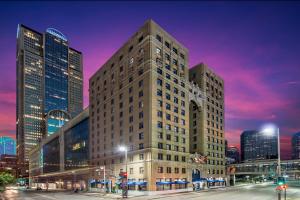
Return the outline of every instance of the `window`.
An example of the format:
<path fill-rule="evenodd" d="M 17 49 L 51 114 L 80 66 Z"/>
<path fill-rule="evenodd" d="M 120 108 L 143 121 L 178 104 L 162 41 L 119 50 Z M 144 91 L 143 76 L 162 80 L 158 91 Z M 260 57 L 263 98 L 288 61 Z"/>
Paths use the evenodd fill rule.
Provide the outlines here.
<path fill-rule="evenodd" d="M 162 90 L 158 89 L 157 90 L 157 94 L 158 96 L 162 96 Z"/>
<path fill-rule="evenodd" d="M 171 89 L 171 87 L 169 83 L 166 83 L 166 89 L 169 90 Z"/>
<path fill-rule="evenodd" d="M 170 134 L 166 134 L 166 139 L 170 141 L 171 139 L 171 135 Z"/>
<path fill-rule="evenodd" d="M 139 97 L 142 97 L 143 95 L 143 91 L 139 91 Z"/>
<path fill-rule="evenodd" d="M 144 135 L 142 131 L 140 134 L 139 132 L 139 138 L 140 140 L 144 139 Z"/>
<path fill-rule="evenodd" d="M 158 149 L 163 149 L 163 143 L 158 143 Z"/>
<path fill-rule="evenodd" d="M 142 87 L 143 85 L 143 80 L 140 80 L 139 83 L 139 87 Z"/>
<path fill-rule="evenodd" d="M 163 160 L 163 154 L 162 153 L 158 153 L 158 160 Z"/>
<path fill-rule="evenodd" d="M 144 160 L 144 154 L 139 154 L 139 160 Z"/>
<path fill-rule="evenodd" d="M 167 160 L 170 161 L 171 161 L 171 155 L 169 154 L 167 154 Z"/>
<path fill-rule="evenodd" d="M 168 71 L 169 70 L 171 69 L 170 65 L 166 65 L 165 67 Z"/>
<path fill-rule="evenodd" d="M 158 167 L 157 173 L 163 173 L 163 167 Z"/>
<path fill-rule="evenodd" d="M 130 174 L 133 174 L 133 168 L 130 168 Z"/>
<path fill-rule="evenodd" d="M 162 42 L 162 37 L 161 36 L 157 34 L 156 37 L 156 39 L 160 42 Z"/>
<path fill-rule="evenodd" d="M 175 166 L 174 170 L 177 175 L 179 172 L 179 168 L 176 168 Z"/>
<path fill-rule="evenodd" d="M 182 156 L 182 162 L 186 162 L 186 157 L 184 156 Z"/>
<path fill-rule="evenodd" d="M 158 117 L 162 117 L 163 115 L 162 111 L 157 111 L 157 115 Z"/>
<path fill-rule="evenodd" d="M 175 59 L 173 59 L 173 64 L 177 66 L 178 65 L 178 61 Z"/>
<path fill-rule="evenodd" d="M 162 132 L 158 132 L 158 137 L 159 139 L 163 139 L 163 133 Z"/>
<path fill-rule="evenodd" d="M 178 104 L 178 98 L 176 97 L 174 97 L 174 103 L 177 104 Z"/>
<path fill-rule="evenodd" d="M 138 42 L 140 43 L 144 38 L 142 35 L 140 38 L 139 36 Z"/>
<path fill-rule="evenodd" d="M 167 110 L 171 110 L 171 105 L 168 103 L 166 103 L 166 108 Z"/>
<path fill-rule="evenodd" d="M 162 86 L 162 80 L 158 78 L 157 80 L 157 84 L 161 86 Z"/>
<path fill-rule="evenodd" d="M 167 167 L 167 173 L 171 173 L 171 167 Z"/>
<path fill-rule="evenodd" d="M 169 100 L 171 99 L 171 97 L 169 93 L 166 93 L 166 99 Z"/>
<path fill-rule="evenodd" d="M 182 168 L 182 174 L 185 174 L 186 172 L 186 168 Z"/>
<path fill-rule="evenodd" d="M 163 71 L 162 73 L 162 69 L 158 68 L 157 69 L 157 73 L 162 75 Z"/>
<path fill-rule="evenodd" d="M 166 130 L 171 130 L 171 125 L 170 124 L 166 124 Z"/>
<path fill-rule="evenodd" d="M 158 106 L 161 107 L 163 106 L 163 104 L 161 100 L 158 100 Z"/>
<path fill-rule="evenodd" d="M 171 79 L 171 78 L 170 74 L 166 73 L 166 77 L 167 79 Z"/>
<path fill-rule="evenodd" d="M 166 148 L 167 150 L 171 150 L 171 145 L 170 144 L 166 144 Z"/>
<path fill-rule="evenodd" d="M 173 46 L 173 51 L 176 55 L 178 53 L 177 49 L 174 47 Z"/>
<path fill-rule="evenodd" d="M 184 54 L 180 53 L 180 56 L 183 60 L 185 58 Z"/>
<path fill-rule="evenodd" d="M 139 112 L 139 119 L 142 119 L 143 117 L 143 111 L 141 112 Z"/>
<path fill-rule="evenodd" d="M 157 47 L 156 50 L 156 54 L 159 54 L 160 56 L 161 52 L 161 49 Z"/>
<path fill-rule="evenodd" d="M 163 126 L 161 121 L 158 121 L 157 123 L 157 127 L 159 128 L 163 128 L 161 127 Z"/>
<path fill-rule="evenodd" d="M 178 90 L 175 86 L 174 88 L 174 93 L 177 94 L 178 94 Z"/>
<path fill-rule="evenodd" d="M 175 155 L 174 158 L 175 161 L 179 161 L 179 159 L 178 155 Z"/>
<path fill-rule="evenodd" d="M 139 169 L 139 173 L 142 174 L 144 173 L 144 167 L 140 167 Z"/>
<path fill-rule="evenodd" d="M 144 144 L 142 143 L 139 144 L 139 149 L 144 149 Z"/>
<path fill-rule="evenodd" d="M 166 114 L 166 118 L 167 120 L 171 120 L 171 115 L 170 114 Z"/>
<path fill-rule="evenodd" d="M 166 40 L 165 42 L 165 46 L 168 48 L 170 48 L 170 42 L 169 44 Z"/>

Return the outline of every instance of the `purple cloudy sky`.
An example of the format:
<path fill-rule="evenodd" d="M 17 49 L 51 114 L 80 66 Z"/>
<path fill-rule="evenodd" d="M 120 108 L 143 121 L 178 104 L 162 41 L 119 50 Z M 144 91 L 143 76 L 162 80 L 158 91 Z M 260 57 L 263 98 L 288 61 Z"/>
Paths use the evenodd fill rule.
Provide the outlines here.
<path fill-rule="evenodd" d="M 190 50 L 190 66 L 203 62 L 210 66 L 225 79 L 226 123 L 226 136 L 230 144 L 239 145 L 239 136 L 243 129 L 256 129 L 266 122 L 276 123 L 281 129 L 282 152 L 285 158 L 289 158 L 290 150 L 290 138 L 292 134 L 300 130 L 300 2 L 294 2 L 183 2 L 104 2 L 75 2 L 0 2 L 0 24 L 1 28 L 0 47 L 0 135 L 9 135 L 15 137 L 15 75 L 16 29 L 19 22 L 42 32 L 49 27 L 53 27 L 64 33 L 68 38 L 72 47 L 82 51 L 84 55 L 85 99 L 85 105 L 88 106 L 88 79 L 147 19 L 152 18 L 179 41 Z"/>

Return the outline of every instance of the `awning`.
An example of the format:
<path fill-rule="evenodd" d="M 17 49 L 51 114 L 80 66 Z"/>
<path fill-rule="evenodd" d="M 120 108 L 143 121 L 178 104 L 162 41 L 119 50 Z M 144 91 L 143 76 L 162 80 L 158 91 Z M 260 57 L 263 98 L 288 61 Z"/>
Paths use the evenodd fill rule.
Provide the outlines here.
<path fill-rule="evenodd" d="M 174 184 L 188 184 L 190 182 L 186 181 L 175 181 Z"/>
<path fill-rule="evenodd" d="M 207 180 L 207 182 L 224 182 L 224 180 Z"/>
<path fill-rule="evenodd" d="M 200 178 L 196 179 L 193 179 L 192 182 L 203 182 L 207 180 L 206 178 Z"/>
<path fill-rule="evenodd" d="M 143 185 L 143 186 L 147 185 L 147 182 L 136 182 L 136 185 Z"/>
<path fill-rule="evenodd" d="M 170 184 L 174 184 L 174 182 L 167 181 L 164 181 L 160 182 L 156 182 L 156 185 L 163 185 Z"/>
<path fill-rule="evenodd" d="M 137 183 L 135 182 L 128 182 L 127 185 L 130 186 L 135 185 Z"/>

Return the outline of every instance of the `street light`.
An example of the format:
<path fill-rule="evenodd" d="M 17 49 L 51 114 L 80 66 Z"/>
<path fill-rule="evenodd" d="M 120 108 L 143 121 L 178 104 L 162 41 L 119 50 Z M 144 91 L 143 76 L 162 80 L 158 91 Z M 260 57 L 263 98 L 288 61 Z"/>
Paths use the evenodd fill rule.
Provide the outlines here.
<path fill-rule="evenodd" d="M 119 151 L 124 152 L 125 152 L 125 160 L 126 172 L 125 170 L 126 175 L 125 179 L 126 183 L 125 191 L 123 187 L 123 191 L 122 194 L 123 198 L 128 196 L 128 187 L 127 189 L 128 185 L 127 187 L 128 182 L 128 178 L 127 165 L 127 147 L 123 146 L 119 146 Z"/>
<path fill-rule="evenodd" d="M 264 125 L 261 131 L 264 135 L 270 136 L 274 136 L 272 135 L 277 134 L 278 151 L 278 159 L 277 163 L 278 167 L 278 177 L 281 177 L 281 167 L 280 150 L 280 140 L 279 127 L 276 126 L 272 124 L 268 124 Z"/>
<path fill-rule="evenodd" d="M 126 170 L 125 170 L 127 174 L 127 148 L 124 146 L 120 146 L 119 149 L 119 151 L 124 152 L 125 152 L 125 162 Z M 127 180 L 126 181 L 127 183 Z"/>

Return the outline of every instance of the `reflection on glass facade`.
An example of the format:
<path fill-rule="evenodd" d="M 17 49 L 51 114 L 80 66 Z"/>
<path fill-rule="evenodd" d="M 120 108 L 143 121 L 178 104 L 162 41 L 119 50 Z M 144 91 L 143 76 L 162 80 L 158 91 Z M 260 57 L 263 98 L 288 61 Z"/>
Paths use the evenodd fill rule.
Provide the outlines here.
<path fill-rule="evenodd" d="M 17 88 L 17 104 L 16 108 L 17 114 L 16 122 L 17 144 L 17 152 L 20 163 L 27 159 L 29 152 L 40 140 L 47 132 L 51 133 L 55 132 L 57 128 L 64 124 L 67 118 L 57 121 L 52 118 L 44 119 L 54 110 L 60 110 L 66 112 L 73 117 L 82 111 L 83 107 L 82 80 L 82 53 L 69 47 L 67 39 L 62 33 L 57 30 L 50 28 L 43 34 L 23 25 L 18 25 L 17 36 Z"/>
<path fill-rule="evenodd" d="M 241 143 L 241 160 L 244 161 L 252 160 L 267 159 L 276 159 L 278 155 L 277 152 L 278 147 L 277 140 L 277 136 L 276 134 L 272 135 L 266 135 L 261 132 L 255 130 L 252 130 L 248 131 L 244 131 L 241 135 L 240 141 Z"/>
<path fill-rule="evenodd" d="M 83 167 L 87 166 L 88 162 L 89 154 L 88 140 L 89 126 L 88 118 L 85 119 L 66 131 L 64 137 L 65 147 L 65 169 L 71 169 Z"/>
<path fill-rule="evenodd" d="M 48 136 L 55 133 L 55 132 L 67 122 L 71 119 L 70 118 L 69 114 L 63 111 L 59 110 L 53 110 L 49 112 L 48 113 L 46 118 L 47 134 Z"/>
<path fill-rule="evenodd" d="M 71 48 L 69 48 L 69 112 L 72 117 L 74 117 L 79 114 L 82 110 L 83 104 L 83 83 L 82 62 L 82 57 L 81 53 Z"/>
<path fill-rule="evenodd" d="M 300 132 L 299 132 L 295 134 L 294 134 L 292 138 L 292 159 L 300 159 Z"/>
<path fill-rule="evenodd" d="M 59 171 L 60 169 L 59 162 L 60 164 L 60 152 L 59 137 L 55 137 L 53 140 L 43 146 L 43 172 L 46 173 Z"/>
<path fill-rule="evenodd" d="M 16 134 L 18 146 L 17 152 L 19 161 L 28 160 L 28 154 L 31 148 L 36 145 L 36 144 L 42 136 L 43 126 L 43 54 L 43 35 L 23 25 L 18 25 L 17 42 L 17 63 L 16 67 L 17 77 L 17 89 L 16 87 L 17 95 L 16 110 L 17 114 L 16 123 Z"/>
<path fill-rule="evenodd" d="M 48 32 L 46 32 L 45 37 L 45 114 L 52 110 L 57 109 L 67 111 L 68 109 L 68 45 L 67 41 Z"/>

